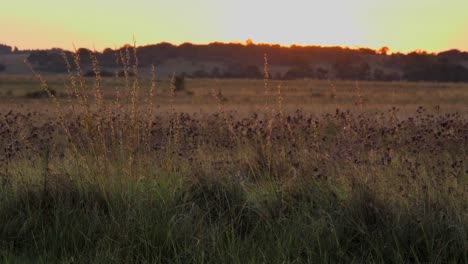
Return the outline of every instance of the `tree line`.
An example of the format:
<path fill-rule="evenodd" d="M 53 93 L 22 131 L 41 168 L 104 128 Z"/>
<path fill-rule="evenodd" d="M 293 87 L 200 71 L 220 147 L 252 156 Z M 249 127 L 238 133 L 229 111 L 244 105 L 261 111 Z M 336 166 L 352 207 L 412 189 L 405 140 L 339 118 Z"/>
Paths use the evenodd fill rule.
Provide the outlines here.
<path fill-rule="evenodd" d="M 326 79 L 394 81 L 402 80 L 415 81 L 468 82 L 468 52 L 453 50 L 437 53 L 429 53 L 421 51 L 415 51 L 407 54 L 399 53 L 389 54 L 387 46 L 377 50 L 366 48 L 353 49 L 342 47 L 301 46 L 294 45 L 289 47 L 267 44 L 213 43 L 201 45 L 186 43 L 177 46 L 166 42 L 157 44 L 137 47 L 138 64 L 142 67 L 153 65 L 158 66 L 171 59 L 181 59 L 194 63 L 207 62 L 217 65 L 209 69 L 197 69 L 192 72 L 183 73 L 188 77 L 197 78 L 264 78 L 263 66 L 264 54 L 267 54 L 269 64 L 275 66 L 282 66 L 283 71 L 269 72 L 270 79 L 299 79 L 303 78 Z M 106 48 L 101 52 L 95 52 L 83 48 L 76 51 L 84 67 L 92 65 L 90 57 L 91 53 L 95 54 L 101 65 L 105 67 L 121 67 L 122 62 L 128 60 L 126 63 L 134 64 L 133 47 L 125 45 L 117 49 Z M 43 70 L 54 72 L 65 72 L 67 69 L 64 62 L 63 53 L 73 62 L 73 52 L 58 49 L 44 50 L 28 51 L 29 55 L 28 59 L 34 66 Z M 7 51 L 8 47 L 0 46 L 0 53 Z M 14 51 L 10 46 L 10 52 Z"/>

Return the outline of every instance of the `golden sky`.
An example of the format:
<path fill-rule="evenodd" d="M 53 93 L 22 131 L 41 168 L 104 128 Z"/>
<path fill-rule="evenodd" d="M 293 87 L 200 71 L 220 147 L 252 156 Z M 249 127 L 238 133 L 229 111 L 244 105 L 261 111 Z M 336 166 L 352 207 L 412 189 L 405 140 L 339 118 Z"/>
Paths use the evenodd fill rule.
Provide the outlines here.
<path fill-rule="evenodd" d="M 83 0 L 78 1 L 60 0 L 13 0 L 0 3 L 0 43 L 17 46 L 21 49 L 59 47 L 71 50 L 73 46 L 101 49 L 108 47 L 116 47 L 132 41 L 132 36 L 135 35 L 138 45 L 150 44 L 165 41 L 177 44 L 185 42 L 201 43 L 238 41 L 243 42 L 249 38 L 257 43 L 262 42 L 282 44 L 358 46 L 376 48 L 388 45 L 392 51 L 408 52 L 419 49 L 432 52 L 446 50 L 454 48 L 468 51 L 468 0 L 393 0 L 389 1 L 375 0 L 225 0 Z"/>

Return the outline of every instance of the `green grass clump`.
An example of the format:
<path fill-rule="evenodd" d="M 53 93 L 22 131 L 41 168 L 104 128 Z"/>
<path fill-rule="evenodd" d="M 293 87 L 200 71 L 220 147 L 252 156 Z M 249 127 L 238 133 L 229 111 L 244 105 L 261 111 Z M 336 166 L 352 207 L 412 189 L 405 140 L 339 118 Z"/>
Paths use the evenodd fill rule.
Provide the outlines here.
<path fill-rule="evenodd" d="M 229 179 L 185 179 L 178 175 L 159 173 L 148 178 L 115 180 L 103 182 L 104 188 L 92 182 L 80 183 L 63 176 L 57 176 L 45 189 L 40 184 L 13 182 L 1 189 L 0 219 L 3 224 L 0 233 L 3 261 L 29 261 L 33 263 L 73 262 L 78 263 L 186 263 L 190 262 L 256 263 L 363 262 L 425 262 L 438 263 L 466 261 L 466 218 L 461 217 L 463 213 L 447 209 L 444 203 L 426 205 L 422 203 L 408 204 L 404 206 L 393 205 L 368 188 L 361 186 L 349 193 L 338 190 L 340 186 L 308 180 L 299 183 L 295 186 L 283 186 L 277 182 L 269 182 L 245 185 Z"/>

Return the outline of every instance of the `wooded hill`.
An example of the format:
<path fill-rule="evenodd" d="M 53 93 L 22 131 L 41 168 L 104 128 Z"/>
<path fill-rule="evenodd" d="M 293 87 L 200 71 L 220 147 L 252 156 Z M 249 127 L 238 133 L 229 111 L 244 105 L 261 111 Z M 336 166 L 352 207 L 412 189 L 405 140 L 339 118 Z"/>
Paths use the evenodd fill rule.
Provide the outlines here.
<path fill-rule="evenodd" d="M 264 78 L 264 55 L 267 54 L 269 74 L 271 79 L 299 79 L 304 78 L 327 79 L 393 81 L 402 80 L 413 81 L 468 82 L 468 52 L 453 50 L 437 53 L 429 53 L 422 51 L 417 51 L 405 54 L 401 53 L 389 53 L 386 47 L 376 50 L 365 48 L 354 49 L 338 47 L 304 46 L 294 46 L 286 47 L 278 45 L 261 44 L 215 43 L 200 45 L 186 43 L 179 45 L 173 45 L 169 43 L 161 43 L 153 45 L 141 46 L 137 49 L 138 64 L 142 69 L 147 68 L 152 64 L 158 67 L 164 65 L 170 61 L 182 62 L 192 66 L 181 69 L 171 69 L 181 75 L 194 78 Z M 27 51 L 29 55 L 28 60 L 37 68 L 43 71 L 56 72 L 66 72 L 66 67 L 62 53 L 66 54 L 73 63 L 72 53 L 59 49 L 45 50 Z M 130 64 L 134 64 L 134 50 L 132 46 L 126 45 L 116 50 L 108 48 L 95 54 L 103 68 L 102 72 L 104 76 L 111 76 L 117 67 L 121 68 L 128 54 Z M 90 50 L 78 49 L 77 53 L 86 72 L 91 70 Z M 8 46 L 0 45 L 0 52 L 8 51 Z M 10 47 L 9 52 L 25 53 L 25 51 L 14 50 Z M 92 76 L 92 71 L 87 73 Z"/>

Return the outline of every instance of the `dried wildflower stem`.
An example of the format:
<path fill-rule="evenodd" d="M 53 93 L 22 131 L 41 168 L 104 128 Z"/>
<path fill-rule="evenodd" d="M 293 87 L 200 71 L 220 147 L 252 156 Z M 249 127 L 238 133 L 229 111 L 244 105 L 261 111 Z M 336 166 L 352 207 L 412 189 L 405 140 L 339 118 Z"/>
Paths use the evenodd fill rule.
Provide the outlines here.
<path fill-rule="evenodd" d="M 93 71 L 95 76 L 95 83 L 94 88 L 93 86 L 96 108 L 96 109 L 100 114 L 103 110 L 104 112 L 104 107 L 103 94 L 101 85 L 102 81 L 101 77 L 100 70 L 96 54 L 95 55 L 96 51 L 92 52 L 94 53 L 90 53 L 90 57 L 92 64 Z"/>
<path fill-rule="evenodd" d="M 223 118 L 224 123 L 227 125 L 229 131 L 230 137 L 233 142 L 238 142 L 238 138 L 236 134 L 230 118 L 229 117 L 227 113 L 224 109 L 222 102 L 222 96 L 221 91 L 219 88 L 217 93 L 214 88 L 211 91 L 212 96 L 215 100 L 217 102 L 217 106 L 218 112 Z"/>
<path fill-rule="evenodd" d="M 281 83 L 277 86 L 277 99 L 278 113 L 280 118 L 280 122 L 283 122 L 284 118 L 283 106 L 283 102 L 284 98 L 283 98 L 281 90 L 282 90 Z"/>
<path fill-rule="evenodd" d="M 78 91 L 76 88 L 76 81 L 74 76 L 73 75 L 72 71 L 72 67 L 65 52 L 62 53 L 62 58 L 64 59 L 66 66 L 67 72 L 71 86 L 71 88 L 73 88 L 75 95 L 79 102 L 81 102 L 81 95 L 80 97 Z M 69 106 L 72 113 L 75 114 L 75 110 L 72 98 L 72 92 L 69 85 L 65 85 L 67 96 Z"/>
<path fill-rule="evenodd" d="M 134 132 L 137 132 L 136 121 L 137 123 L 137 108 L 136 104 L 137 104 L 139 90 L 140 88 L 138 72 L 139 61 L 138 60 L 136 42 L 134 38 L 133 52 L 134 58 L 133 71 L 134 75 L 133 88 L 131 95 L 131 119 L 132 125 Z"/>
<path fill-rule="evenodd" d="M 96 112 L 94 116 L 96 117 L 97 135 L 94 135 L 93 139 L 98 140 L 94 144 L 99 150 L 98 155 L 101 155 L 105 164 L 106 172 L 108 172 L 108 165 L 107 148 L 103 131 L 103 119 L 104 121 L 103 113 L 106 113 L 104 104 L 101 83 L 102 82 L 101 77 L 100 70 L 96 54 L 96 50 L 95 52 L 89 54 L 92 63 L 93 71 L 95 75 L 95 83 L 93 88 L 94 92 L 95 102 L 96 108 Z"/>
<path fill-rule="evenodd" d="M 131 99 L 130 118 L 131 125 L 130 130 L 130 137 L 128 141 L 129 161 L 128 159 L 129 167 L 131 171 L 134 164 L 134 158 L 137 147 L 140 140 L 140 136 L 138 124 L 137 119 L 137 102 L 140 88 L 138 70 L 139 63 L 137 54 L 137 50 L 136 41 L 133 37 L 133 44 L 132 48 L 133 54 L 133 58 L 134 62 L 132 68 L 134 75 L 133 83 L 131 92 L 130 101 Z M 129 66 L 131 61 L 129 48 L 127 45 L 126 54 L 126 62 Z"/>
<path fill-rule="evenodd" d="M 266 52 L 264 55 L 264 99 L 265 109 L 268 114 L 269 110 L 268 108 L 269 106 L 269 88 L 268 83 L 269 79 L 268 62 L 268 58 Z"/>
<path fill-rule="evenodd" d="M 176 88 L 175 83 L 175 73 L 173 73 L 170 83 L 170 98 L 171 118 L 172 118 L 171 122 L 170 131 L 170 135 L 172 136 L 172 140 L 171 149 L 173 146 L 173 149 L 177 149 L 177 147 L 179 139 L 179 119 L 174 107 L 175 93 Z"/>
<path fill-rule="evenodd" d="M 115 47 L 114 56 L 114 60 L 116 67 L 116 71 L 115 69 L 114 75 L 115 87 L 114 85 L 115 93 L 114 104 L 118 110 L 119 109 L 120 109 L 121 98 L 119 82 L 119 71 L 118 71 L 120 64 L 121 59 L 120 54 Z"/>
<path fill-rule="evenodd" d="M 169 99 L 171 114 L 174 115 L 175 113 L 174 105 L 175 93 L 175 88 L 176 90 L 175 83 L 175 73 L 173 73 L 170 82 L 170 99 Z"/>
<path fill-rule="evenodd" d="M 284 98 L 282 94 L 282 87 L 281 83 L 280 83 L 277 88 L 277 100 L 278 114 L 281 127 L 283 130 L 285 126 L 290 136 L 293 141 L 294 142 L 295 142 L 295 138 L 291 127 L 284 117 L 284 109 L 283 104 Z"/>
<path fill-rule="evenodd" d="M 131 105 L 128 100 L 129 100 L 130 82 L 130 58 L 131 60 L 129 47 L 127 44 L 125 47 L 125 53 L 123 53 L 121 49 L 119 52 L 124 74 L 125 84 L 123 97 L 125 101 L 122 106 L 122 110 L 123 114 L 131 112 Z M 130 122 L 130 131 L 128 128 L 128 124 L 122 124 L 120 131 L 121 150 L 122 158 L 126 158 L 122 155 L 128 154 L 128 159 L 126 165 L 125 171 L 127 175 L 131 175 L 131 167 L 133 163 L 132 159 L 134 154 L 129 154 L 132 152 L 131 148 L 132 142 L 130 134 L 131 134 L 131 129 L 133 126 L 132 122 Z M 123 109 L 126 108 L 127 112 Z"/>
<path fill-rule="evenodd" d="M 25 64 L 29 67 L 34 76 L 40 81 L 41 87 L 47 94 L 48 96 L 52 101 L 56 107 L 58 114 L 59 121 L 66 135 L 69 140 L 72 150 L 75 154 L 79 154 L 75 142 L 74 144 L 74 139 L 71 134 L 65 121 L 64 115 L 62 107 L 60 103 L 50 90 L 48 85 L 46 81 L 40 74 L 35 71 L 33 67 L 29 62 L 30 61 L 24 60 Z"/>
<path fill-rule="evenodd" d="M 23 132 L 21 129 L 18 134 L 19 136 L 19 137 L 26 147 L 30 149 L 36 154 L 40 155 L 40 153 L 34 146 L 26 137 L 23 133 Z M 6 121 L 2 124 L 5 125 L 8 130 L 13 131 L 12 127 L 9 124 L 6 120 L 4 120 Z"/>
<path fill-rule="evenodd" d="M 81 66 L 81 59 L 78 51 L 74 46 L 74 54 L 73 54 L 75 65 L 77 69 L 76 73 L 76 77 L 78 81 L 79 85 L 79 89 L 76 90 L 80 91 L 77 94 L 77 98 L 79 93 L 82 100 L 82 108 L 88 111 L 89 111 L 89 107 L 87 91 L 87 84 L 83 76 L 83 72 Z"/>
<path fill-rule="evenodd" d="M 116 154 L 119 153 L 122 159 L 124 143 L 122 130 L 123 129 L 119 130 L 120 134 L 117 134 L 116 127 L 116 123 L 123 122 L 123 115 L 118 115 L 110 118 L 111 125 L 111 129 L 112 143 Z M 114 89 L 115 89 L 114 110 L 121 113 L 123 108 L 121 102 L 121 88 L 119 84 L 119 73 L 118 69 L 121 64 L 122 56 L 121 58 L 122 53 L 118 51 L 116 47 L 114 53 L 114 57 L 116 68 L 114 75 L 114 80 L 115 84 Z M 125 68 L 123 65 L 122 63 L 122 67 Z M 110 112 L 109 115 L 110 117 Z"/>
<path fill-rule="evenodd" d="M 156 89 L 156 70 L 154 65 L 152 63 L 151 68 L 151 81 L 149 93 L 147 100 L 148 107 L 147 114 L 148 115 L 146 127 L 146 142 L 148 150 L 149 150 L 150 143 L 151 137 L 151 129 L 153 121 L 154 115 L 153 117 L 154 105 L 154 100 Z"/>
<path fill-rule="evenodd" d="M 170 81 L 170 96 L 169 100 L 170 106 L 170 114 L 169 127 L 168 140 L 166 148 L 166 152 L 165 167 L 167 170 L 172 171 L 175 167 L 174 159 L 175 157 L 175 152 L 178 148 L 180 128 L 180 121 L 174 107 L 175 91 L 176 90 L 175 83 L 175 74 L 174 72 Z"/>
<path fill-rule="evenodd" d="M 358 98 L 358 102 L 357 103 L 359 107 L 361 112 L 362 112 L 363 108 L 363 101 L 362 92 L 360 87 L 358 81 L 355 81 L 355 88 L 356 94 Z"/>
<path fill-rule="evenodd" d="M 77 69 L 75 77 L 78 80 L 79 88 L 75 89 L 78 90 L 83 100 L 81 107 L 81 111 L 83 112 L 83 127 L 84 125 L 86 135 L 90 138 L 94 138 L 93 133 L 94 128 L 93 115 L 90 103 L 89 104 L 88 89 L 88 85 L 84 77 L 83 72 L 81 65 L 81 59 L 79 51 L 74 46 L 74 53 L 73 55 L 76 68 Z M 96 148 L 96 144 L 91 144 L 91 150 L 93 151 L 93 155 L 97 157 L 98 150 Z"/>
<path fill-rule="evenodd" d="M 337 95 L 337 91 L 336 86 L 332 83 L 330 79 L 328 79 L 328 81 L 330 88 L 330 97 L 334 102 L 336 99 Z"/>
<path fill-rule="evenodd" d="M 123 68 L 125 83 L 124 92 L 123 90 L 124 107 L 128 108 L 129 98 L 130 84 L 130 54 L 128 46 L 125 47 L 125 53 L 123 53 L 121 49 L 120 54 L 120 56 Z"/>
<path fill-rule="evenodd" d="M 277 87 L 277 103 L 279 120 L 281 127 L 282 131 L 284 128 L 288 128 L 287 129 L 291 138 L 294 140 L 294 136 L 290 125 L 285 119 L 284 116 L 284 112 L 283 103 L 284 99 L 282 93 L 282 87 L 281 82 Z"/>

